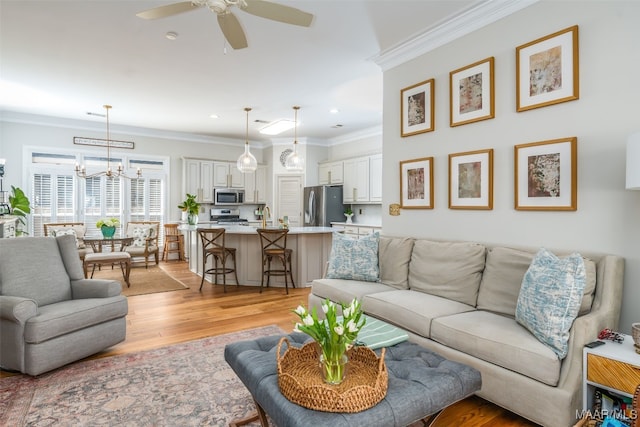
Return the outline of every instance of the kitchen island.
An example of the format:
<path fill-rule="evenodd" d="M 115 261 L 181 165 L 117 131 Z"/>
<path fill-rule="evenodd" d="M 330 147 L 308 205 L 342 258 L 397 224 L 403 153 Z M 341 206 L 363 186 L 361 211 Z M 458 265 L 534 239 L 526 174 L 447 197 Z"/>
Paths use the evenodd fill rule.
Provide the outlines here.
<path fill-rule="evenodd" d="M 236 248 L 237 273 L 240 285 L 260 286 L 262 273 L 262 261 L 260 240 L 256 227 L 239 225 L 220 225 L 206 222 L 193 226 L 183 224 L 178 227 L 185 234 L 186 248 L 190 271 L 202 276 L 202 246 L 197 232 L 197 228 L 226 228 L 225 246 Z M 322 277 L 326 263 L 329 258 L 332 240 L 332 234 L 335 230 L 330 227 L 290 227 L 287 239 L 287 247 L 293 250 L 292 258 L 293 274 L 296 287 L 309 286 L 313 280 Z M 271 277 L 270 286 L 284 287 L 284 277 Z M 227 285 L 236 283 L 231 273 L 227 278 Z M 206 275 L 205 280 L 210 282 L 214 281 L 211 275 Z M 212 259 L 210 258 L 206 268 L 210 268 Z"/>

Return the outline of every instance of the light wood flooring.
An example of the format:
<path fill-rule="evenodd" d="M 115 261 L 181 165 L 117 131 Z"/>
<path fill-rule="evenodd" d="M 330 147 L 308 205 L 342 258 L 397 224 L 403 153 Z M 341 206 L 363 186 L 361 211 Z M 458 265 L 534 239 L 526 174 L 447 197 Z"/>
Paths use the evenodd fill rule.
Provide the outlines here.
<path fill-rule="evenodd" d="M 275 324 L 287 332 L 292 330 L 296 317 L 291 311 L 301 304 L 306 305 L 310 288 L 292 288 L 286 296 L 284 288 L 265 288 L 261 294 L 258 287 L 227 285 L 227 293 L 223 293 L 223 287 L 205 282 L 201 293 L 199 289 L 200 277 L 190 272 L 186 262 L 172 261 L 160 263 L 161 268 L 173 277 L 191 288 L 187 290 L 128 297 L 129 313 L 127 317 L 127 336 L 124 342 L 96 355 L 91 358 L 119 355 L 246 329 Z M 432 427 L 464 426 L 473 427 L 505 426 L 512 427 L 535 427 L 536 425 L 482 399 L 474 396 L 450 407 L 433 421 Z M 11 375 L 0 371 L 0 378 Z"/>

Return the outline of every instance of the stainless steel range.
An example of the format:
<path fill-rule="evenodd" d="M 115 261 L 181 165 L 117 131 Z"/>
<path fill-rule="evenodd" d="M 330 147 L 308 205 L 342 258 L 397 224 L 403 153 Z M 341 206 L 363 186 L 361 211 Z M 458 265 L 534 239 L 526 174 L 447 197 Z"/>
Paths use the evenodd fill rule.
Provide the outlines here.
<path fill-rule="evenodd" d="M 244 218 L 240 218 L 240 208 L 212 208 L 210 212 L 210 220 L 220 225 L 248 225 L 248 220 Z"/>

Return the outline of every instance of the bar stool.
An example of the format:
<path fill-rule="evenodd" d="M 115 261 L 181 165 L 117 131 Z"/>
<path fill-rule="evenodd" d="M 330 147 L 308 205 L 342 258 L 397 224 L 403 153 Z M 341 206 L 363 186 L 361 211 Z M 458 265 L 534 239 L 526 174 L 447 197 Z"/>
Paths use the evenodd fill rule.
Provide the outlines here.
<path fill-rule="evenodd" d="M 162 260 L 169 260 L 169 253 L 178 253 L 178 260 L 185 261 L 184 248 L 184 235 L 178 231 L 178 223 L 168 223 L 164 225 L 164 233 L 165 235 L 163 252 L 162 256 Z"/>
<path fill-rule="evenodd" d="M 262 292 L 264 281 L 264 276 L 267 276 L 267 286 L 269 288 L 270 276 L 284 276 L 286 293 L 288 294 L 288 284 L 287 275 L 289 276 L 293 288 L 296 288 L 292 274 L 292 249 L 287 248 L 287 239 L 288 229 L 263 229 L 256 229 L 260 237 L 262 252 L 262 272 L 260 292 Z M 273 258 L 277 258 L 282 264 L 282 269 L 271 269 L 271 263 Z"/>
<path fill-rule="evenodd" d="M 214 275 L 214 284 L 218 283 L 218 275 L 222 274 L 224 291 L 226 293 L 226 274 L 234 273 L 237 287 L 239 285 L 236 268 L 237 268 L 236 259 L 236 248 L 227 248 L 225 245 L 225 228 L 198 228 L 197 231 L 200 237 L 202 245 L 202 276 L 200 290 L 201 292 L 204 281 L 205 275 L 210 274 Z M 214 260 L 214 267 L 207 269 L 206 266 L 207 260 L 211 255 Z M 226 266 L 228 256 L 233 259 L 233 268 Z M 220 260 L 221 266 L 217 266 Z"/>

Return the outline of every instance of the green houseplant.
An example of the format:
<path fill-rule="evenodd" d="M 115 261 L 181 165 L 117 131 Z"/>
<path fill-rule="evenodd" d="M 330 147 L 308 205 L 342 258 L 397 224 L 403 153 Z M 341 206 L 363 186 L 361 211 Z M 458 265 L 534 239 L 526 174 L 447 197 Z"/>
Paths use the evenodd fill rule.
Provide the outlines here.
<path fill-rule="evenodd" d="M 187 213 L 187 220 L 189 225 L 195 225 L 197 224 L 199 209 L 200 211 L 200 204 L 196 200 L 197 196 L 187 193 L 186 198 L 182 203 L 178 205 L 178 208 Z"/>
<path fill-rule="evenodd" d="M 31 212 L 29 200 L 21 189 L 17 187 L 11 186 L 12 192 L 9 198 L 9 203 L 11 210 L 12 214 L 18 217 L 19 227 L 17 227 L 16 234 L 17 236 L 29 234 L 23 229 L 27 226 L 26 219 L 27 215 Z"/>
<path fill-rule="evenodd" d="M 96 227 L 101 230 L 101 232 L 105 238 L 111 238 L 115 235 L 116 227 L 120 225 L 119 219 L 114 217 L 110 218 L 105 218 L 99 219 L 96 223 Z"/>

